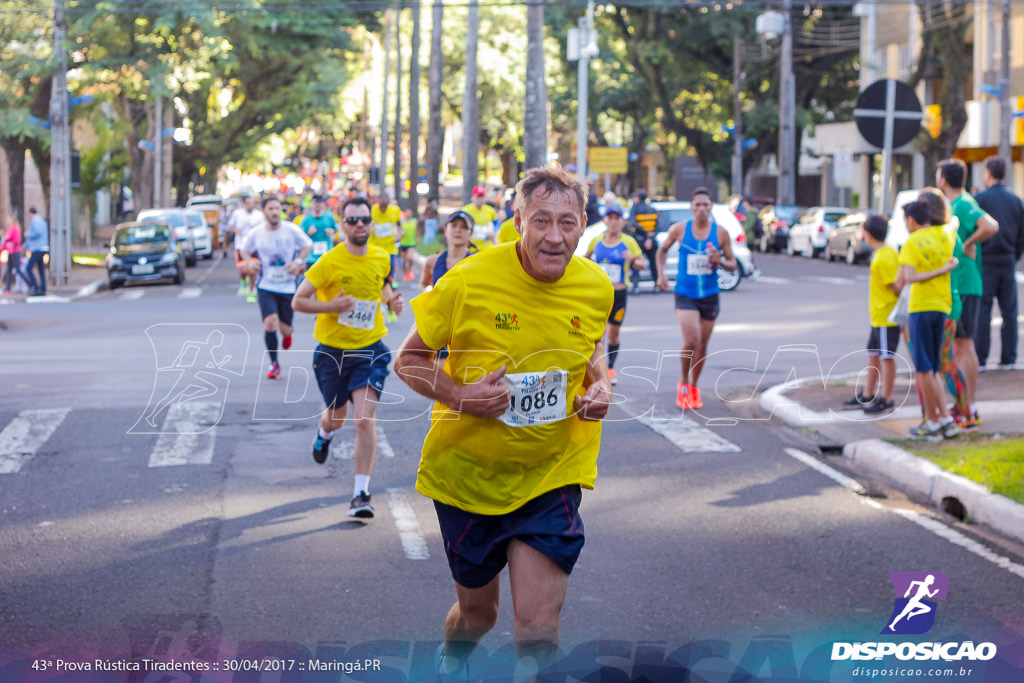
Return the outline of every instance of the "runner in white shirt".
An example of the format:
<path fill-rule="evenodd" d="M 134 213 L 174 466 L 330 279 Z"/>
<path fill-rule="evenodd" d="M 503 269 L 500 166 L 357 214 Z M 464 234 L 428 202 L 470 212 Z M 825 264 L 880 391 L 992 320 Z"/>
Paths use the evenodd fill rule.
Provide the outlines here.
<path fill-rule="evenodd" d="M 266 221 L 263 212 L 255 206 L 255 198 L 251 196 L 244 196 L 242 206 L 235 209 L 228 221 L 228 227 L 234 235 L 236 262 L 241 278 L 240 288 L 238 293 L 240 296 L 248 293 L 248 302 L 255 302 L 254 287 L 254 280 L 248 276 L 249 268 L 247 261 L 240 258 L 240 247 L 250 232 L 256 228 L 266 225 Z"/>
<path fill-rule="evenodd" d="M 247 264 L 249 277 L 254 280 L 257 275 L 256 292 L 264 325 L 265 341 L 271 362 L 267 374 L 267 379 L 277 379 L 281 373 L 278 361 L 278 332 L 282 334 L 281 347 L 286 350 L 291 347 L 293 311 L 291 301 L 297 288 L 298 278 L 304 271 L 306 258 L 311 250 L 313 242 L 296 224 L 281 219 L 282 203 L 275 197 L 267 197 L 261 202 L 267 225 L 251 230 L 239 247 L 240 262 Z M 251 260 L 254 254 L 258 257 L 258 263 Z"/>

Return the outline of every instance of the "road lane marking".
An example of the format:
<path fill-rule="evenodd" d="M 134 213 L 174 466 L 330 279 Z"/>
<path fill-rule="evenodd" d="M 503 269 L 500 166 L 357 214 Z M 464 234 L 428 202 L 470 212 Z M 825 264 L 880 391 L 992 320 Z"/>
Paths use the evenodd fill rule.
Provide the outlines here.
<path fill-rule="evenodd" d="M 189 298 L 197 298 L 201 296 L 203 291 L 202 287 L 187 287 L 182 289 L 178 295 L 178 298 L 186 299 Z"/>
<path fill-rule="evenodd" d="M 343 460 L 350 460 L 354 458 L 354 448 L 355 432 L 354 428 L 346 429 L 343 426 L 344 431 L 332 439 L 330 450 L 331 455 L 336 459 Z M 377 454 L 387 458 L 394 458 L 395 454 L 393 449 L 388 440 L 382 427 L 378 424 L 376 427 L 377 437 Z"/>
<path fill-rule="evenodd" d="M 125 300 L 136 300 L 144 297 L 145 291 L 141 289 L 125 290 L 119 296 L 119 298 Z"/>
<path fill-rule="evenodd" d="M 997 554 L 978 542 L 937 520 L 909 509 L 889 508 L 868 497 L 861 496 L 860 501 L 877 510 L 891 512 L 956 545 L 1024 579 L 1024 565 L 1018 564 L 1006 557 Z M 862 493 L 864 489 L 859 483 L 809 455 L 794 448 L 785 448 L 786 453 L 850 490 Z"/>
<path fill-rule="evenodd" d="M 812 456 L 795 448 L 787 448 L 783 451 L 800 462 L 826 476 L 845 488 L 860 494 L 864 494 L 865 490 L 863 486 L 855 480 L 826 465 Z"/>
<path fill-rule="evenodd" d="M 734 453 L 743 452 L 740 447 L 720 436 L 715 432 L 684 416 L 659 412 L 652 416 L 641 416 L 639 421 L 668 440 L 684 452 L 705 452 Z"/>
<path fill-rule="evenodd" d="M 770 284 L 786 285 L 791 283 L 793 281 L 788 278 L 784 278 L 769 276 L 762 275 L 757 278 L 758 282 Z"/>
<path fill-rule="evenodd" d="M 150 455 L 148 466 L 152 468 L 185 465 L 203 465 L 212 463 L 216 431 L 216 424 L 210 420 L 219 416 L 221 404 L 217 402 L 190 401 L 173 405 L 169 408 L 161 431 Z"/>
<path fill-rule="evenodd" d="M 70 408 L 23 410 L 0 432 L 0 474 L 13 474 L 19 472 L 23 465 L 31 459 L 53 434 L 71 410 Z"/>
<path fill-rule="evenodd" d="M 388 489 L 388 503 L 397 528 L 398 529 L 403 550 L 407 558 L 413 560 L 426 560 L 430 558 L 428 546 L 425 538 L 422 533 L 418 520 L 404 490 L 400 489 Z"/>

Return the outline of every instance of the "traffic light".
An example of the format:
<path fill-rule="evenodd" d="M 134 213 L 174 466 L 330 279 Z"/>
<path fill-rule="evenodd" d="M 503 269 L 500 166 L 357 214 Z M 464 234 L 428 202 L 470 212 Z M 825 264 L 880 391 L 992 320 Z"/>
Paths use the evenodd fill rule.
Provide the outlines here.
<path fill-rule="evenodd" d="M 940 137 L 942 130 L 942 112 L 941 105 L 937 104 L 927 105 L 925 109 L 924 125 L 930 137 L 935 138 Z"/>

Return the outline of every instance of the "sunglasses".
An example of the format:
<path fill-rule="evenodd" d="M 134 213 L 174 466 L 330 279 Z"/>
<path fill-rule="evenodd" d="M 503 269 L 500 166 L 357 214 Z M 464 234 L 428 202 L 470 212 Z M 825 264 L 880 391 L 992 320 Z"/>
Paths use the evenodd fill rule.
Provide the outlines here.
<path fill-rule="evenodd" d="M 344 221 L 347 225 L 354 226 L 360 223 L 364 225 L 368 225 L 372 223 L 372 217 L 368 216 L 363 216 L 353 217 L 352 216 L 344 218 Z"/>

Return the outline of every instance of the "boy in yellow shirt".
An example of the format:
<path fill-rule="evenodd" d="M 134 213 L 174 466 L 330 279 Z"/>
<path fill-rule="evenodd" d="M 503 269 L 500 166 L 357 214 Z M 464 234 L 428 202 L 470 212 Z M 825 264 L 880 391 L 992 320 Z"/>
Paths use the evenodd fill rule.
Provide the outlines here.
<path fill-rule="evenodd" d="M 924 404 L 925 422 L 910 430 L 910 437 L 938 440 L 955 437 L 959 432 L 946 406 L 938 373 L 941 368 L 941 349 L 946 318 L 952 308 L 951 290 L 949 272 L 958 264 L 953 255 L 954 244 L 945 230 L 932 226 L 932 210 L 927 202 L 918 200 L 903 207 L 910 236 L 899 255 L 900 270 L 896 283 L 899 288 L 910 284 L 909 315 L 909 344 L 914 363 L 917 385 Z"/>
<path fill-rule="evenodd" d="M 888 321 L 888 317 L 898 299 L 900 290 L 896 285 L 899 268 L 897 252 L 885 244 L 888 222 L 884 216 L 875 214 L 868 217 L 863 226 L 864 238 L 872 249 L 873 253 L 870 269 L 869 302 L 871 329 L 867 346 L 868 368 L 865 390 L 846 403 L 851 406 L 861 406 L 865 413 L 877 413 L 892 409 L 894 405 L 892 398 L 895 375 L 895 355 L 899 341 L 899 327 Z"/>

